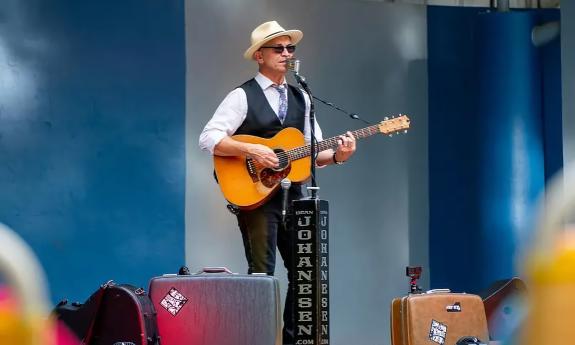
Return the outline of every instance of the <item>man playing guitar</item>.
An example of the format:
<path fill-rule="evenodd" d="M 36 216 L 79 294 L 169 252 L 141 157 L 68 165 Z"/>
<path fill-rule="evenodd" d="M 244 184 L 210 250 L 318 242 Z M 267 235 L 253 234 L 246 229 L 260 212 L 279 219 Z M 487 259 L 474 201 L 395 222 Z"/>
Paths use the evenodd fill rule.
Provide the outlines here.
<path fill-rule="evenodd" d="M 286 83 L 287 60 L 293 57 L 296 45 L 304 35 L 300 30 L 284 30 L 275 20 L 262 24 L 253 30 L 251 37 L 251 45 L 243 55 L 246 59 L 255 61 L 258 65 L 259 73 L 253 78 L 232 91 L 227 95 L 201 133 L 199 141 L 200 147 L 216 156 L 237 157 L 250 162 L 259 168 L 276 169 L 280 166 L 281 160 L 273 149 L 261 143 L 253 143 L 237 140 L 231 136 L 248 135 L 264 138 L 271 138 L 286 128 L 293 127 L 304 133 L 305 142 L 310 143 L 309 113 L 310 109 L 310 100 L 308 95 L 299 89 Z M 249 266 L 248 273 L 259 273 L 274 274 L 276 245 L 285 263 L 291 261 L 289 237 L 282 221 L 282 193 L 270 193 L 269 197 L 252 207 L 240 208 L 237 217 L 244 244 L 246 258 Z M 349 159 L 356 149 L 356 141 L 351 131 L 338 137 L 335 150 L 330 148 L 320 152 L 317 157 L 316 164 L 322 166 L 333 164 L 341 164 Z M 289 288 L 284 311 L 283 345 L 293 344 L 292 295 Z M 289 191 L 289 200 L 299 199 L 303 196 L 300 185 L 292 185 Z M 321 130 L 316 122 L 315 127 L 316 140 L 322 141 Z M 290 268 L 287 264 L 289 285 L 293 284 Z"/>

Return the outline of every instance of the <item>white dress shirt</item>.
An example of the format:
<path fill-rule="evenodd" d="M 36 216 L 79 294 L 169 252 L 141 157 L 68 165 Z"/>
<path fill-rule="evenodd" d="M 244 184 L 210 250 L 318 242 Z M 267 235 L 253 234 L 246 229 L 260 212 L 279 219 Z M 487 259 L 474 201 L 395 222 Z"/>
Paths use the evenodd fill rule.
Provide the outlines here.
<path fill-rule="evenodd" d="M 215 146 L 226 136 L 232 136 L 244 121 L 247 115 L 248 108 L 246 92 L 239 87 L 229 93 L 220 104 L 214 114 L 201 133 L 199 140 L 199 145 L 202 150 L 208 151 L 213 154 Z M 256 81 L 262 89 L 266 98 L 274 112 L 278 115 L 279 101 L 279 92 L 271 86 L 275 84 L 271 80 L 260 73 L 255 76 Z M 310 142 L 311 133 L 309 126 L 310 100 L 308 95 L 303 91 L 305 103 L 304 136 L 306 143 Z M 315 124 L 315 136 L 318 141 L 322 141 L 322 133 L 316 119 Z M 287 86 L 284 79 L 284 85 Z"/>

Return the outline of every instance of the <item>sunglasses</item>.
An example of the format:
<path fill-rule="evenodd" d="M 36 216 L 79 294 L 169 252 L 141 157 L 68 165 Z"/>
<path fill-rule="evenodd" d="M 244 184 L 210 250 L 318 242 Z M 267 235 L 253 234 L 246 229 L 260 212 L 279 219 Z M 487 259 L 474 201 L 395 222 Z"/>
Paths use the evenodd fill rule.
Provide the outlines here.
<path fill-rule="evenodd" d="M 276 46 L 263 46 L 259 48 L 268 48 L 273 49 L 275 53 L 279 54 L 283 53 L 284 49 L 287 50 L 288 53 L 292 53 L 295 52 L 296 46 L 294 45 L 288 45 L 286 46 L 280 45 Z"/>

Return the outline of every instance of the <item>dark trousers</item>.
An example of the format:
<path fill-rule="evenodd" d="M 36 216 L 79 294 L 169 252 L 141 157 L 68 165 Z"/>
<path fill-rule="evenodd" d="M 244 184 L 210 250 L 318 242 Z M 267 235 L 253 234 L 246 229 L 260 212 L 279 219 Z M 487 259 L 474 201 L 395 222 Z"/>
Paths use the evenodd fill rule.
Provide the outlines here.
<path fill-rule="evenodd" d="M 294 320 L 293 309 L 294 295 L 292 289 L 294 285 L 293 273 L 290 264 L 293 259 L 293 238 L 282 222 L 282 203 L 284 190 L 280 190 L 265 204 L 256 209 L 247 211 L 242 210 L 238 215 L 238 224 L 242 235 L 246 258 L 249 266 L 248 273 L 264 273 L 274 276 L 277 246 L 288 273 L 288 289 L 283 314 L 284 326 L 282 335 L 284 345 L 293 344 L 294 334 Z M 301 187 L 295 186 L 289 190 L 289 201 L 302 198 Z"/>

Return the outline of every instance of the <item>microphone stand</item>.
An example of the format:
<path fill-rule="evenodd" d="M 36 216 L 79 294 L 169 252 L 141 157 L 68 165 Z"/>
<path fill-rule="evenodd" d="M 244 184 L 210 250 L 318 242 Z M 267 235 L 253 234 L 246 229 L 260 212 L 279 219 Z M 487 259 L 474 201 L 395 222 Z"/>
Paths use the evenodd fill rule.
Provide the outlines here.
<path fill-rule="evenodd" d="M 311 199 L 317 199 L 317 192 L 319 188 L 317 185 L 315 170 L 316 170 L 316 162 L 317 154 L 315 134 L 315 107 L 314 100 L 317 100 L 324 104 L 337 110 L 347 115 L 352 119 L 361 121 L 371 126 L 371 123 L 359 117 L 358 113 L 350 113 L 334 104 L 312 95 L 311 91 L 304 77 L 299 74 L 299 60 L 292 59 L 288 63 L 288 67 L 293 73 L 294 78 L 308 95 L 310 99 L 310 114 L 309 119 L 310 133 L 310 145 L 311 167 L 310 171 L 311 179 L 311 187 L 307 187 L 311 192 Z"/>
<path fill-rule="evenodd" d="M 310 171 L 311 179 L 311 187 L 307 187 L 311 192 L 311 199 L 317 199 L 317 191 L 320 189 L 317 185 L 316 176 L 315 172 L 316 168 L 317 148 L 315 136 L 315 113 L 314 98 L 308 85 L 303 76 L 300 76 L 297 70 L 294 70 L 293 76 L 298 83 L 309 96 L 310 100 L 310 113 L 309 117 L 310 135 L 310 147 L 311 167 Z"/>
<path fill-rule="evenodd" d="M 292 319 L 296 328 L 300 327 L 311 328 L 311 332 L 297 332 L 294 336 L 294 344 L 329 344 L 329 245 L 329 208 L 328 201 L 319 199 L 317 195 L 318 189 L 315 173 L 317 153 L 317 144 L 315 136 L 315 116 L 314 97 L 304 77 L 299 75 L 299 61 L 291 58 L 288 62 L 288 69 L 294 72 L 294 78 L 310 99 L 309 126 L 310 130 L 311 184 L 308 188 L 311 192 L 310 198 L 303 198 L 292 202 L 293 217 L 291 221 L 291 229 L 293 255 L 290 265 L 291 279 L 290 288 L 293 298 L 292 306 L 293 316 L 299 313 L 306 313 L 310 317 L 303 319 L 296 318 Z M 298 267 L 296 263 L 302 260 L 307 260 L 312 267 Z M 296 250 L 296 245 L 310 249 L 302 251 Z M 304 278 L 296 281 L 295 276 Z M 312 286 L 309 292 L 305 290 Z M 301 303 L 304 299 L 307 303 Z"/>

